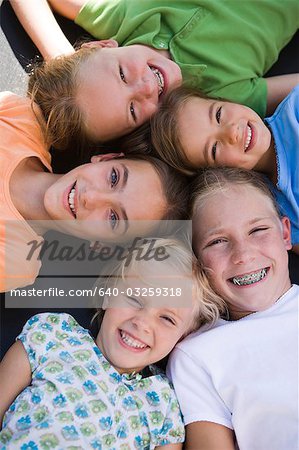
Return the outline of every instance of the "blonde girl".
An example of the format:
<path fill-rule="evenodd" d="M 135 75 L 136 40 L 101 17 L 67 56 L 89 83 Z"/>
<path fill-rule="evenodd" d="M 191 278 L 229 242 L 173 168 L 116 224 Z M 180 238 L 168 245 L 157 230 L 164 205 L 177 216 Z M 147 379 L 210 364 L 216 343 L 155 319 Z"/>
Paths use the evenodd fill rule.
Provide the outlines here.
<path fill-rule="evenodd" d="M 7 353 L 0 366 L 0 384 L 1 388 L 0 417 L 5 415 L 0 436 L 0 443 L 12 447 L 36 449 L 48 445 L 64 448 L 74 445 L 81 448 L 117 448 L 180 449 L 184 438 L 184 430 L 177 401 L 172 387 L 166 377 L 153 364 L 165 357 L 179 340 L 205 323 L 213 323 L 224 309 L 223 302 L 211 291 L 207 280 L 188 247 L 176 240 L 150 239 L 141 244 L 141 250 L 147 252 L 147 259 L 139 260 L 140 248 L 131 253 L 129 263 L 124 260 L 111 270 L 106 267 L 97 286 L 98 298 L 96 303 L 104 308 L 100 315 L 100 329 L 95 339 L 68 314 L 43 313 L 33 317 L 28 321 L 16 342 Z M 156 255 L 162 248 L 166 257 L 162 262 Z M 160 295 L 161 291 L 168 291 L 168 295 Z"/>

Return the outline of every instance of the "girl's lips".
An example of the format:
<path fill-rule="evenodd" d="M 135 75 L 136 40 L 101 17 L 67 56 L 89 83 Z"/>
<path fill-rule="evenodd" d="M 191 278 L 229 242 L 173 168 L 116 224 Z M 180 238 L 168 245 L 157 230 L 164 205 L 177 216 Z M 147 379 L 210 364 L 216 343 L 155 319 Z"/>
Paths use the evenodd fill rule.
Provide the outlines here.
<path fill-rule="evenodd" d="M 262 283 L 266 279 L 268 275 L 270 270 L 270 266 L 261 269 L 239 275 L 235 275 L 234 277 L 228 279 L 228 282 L 233 284 L 233 285 L 239 289 L 240 288 L 248 288 L 256 285 Z"/>
<path fill-rule="evenodd" d="M 248 123 L 249 128 L 250 126 L 251 132 L 251 139 L 249 144 L 246 150 L 245 149 L 246 154 L 252 148 L 255 146 L 256 138 L 257 137 L 256 128 L 250 123 Z"/>
<path fill-rule="evenodd" d="M 138 339 L 136 339 L 140 344 L 142 344 L 146 345 L 144 348 L 133 347 L 133 346 L 127 344 L 123 339 L 121 333 L 124 331 L 119 329 L 118 330 L 118 340 L 121 346 L 128 350 L 129 350 L 135 353 L 138 353 L 146 351 L 146 350 L 150 347 L 144 343 Z M 124 332 L 128 335 L 132 336 L 132 340 L 136 340 L 135 339 L 130 333 L 126 332 Z"/>
<path fill-rule="evenodd" d="M 71 209 L 69 203 L 69 196 L 71 191 L 74 187 L 76 185 L 76 181 L 75 183 L 73 183 L 69 186 L 66 189 L 63 194 L 63 205 L 64 207 L 72 217 L 72 218 L 76 218 L 75 215 Z M 76 204 L 76 199 L 75 202 Z"/>
<path fill-rule="evenodd" d="M 162 99 L 167 92 L 169 83 L 167 75 L 164 70 L 157 66 L 152 65 L 152 67 L 156 68 L 159 72 L 160 71 L 163 77 L 164 83 L 163 91 L 158 97 L 158 102 Z"/>

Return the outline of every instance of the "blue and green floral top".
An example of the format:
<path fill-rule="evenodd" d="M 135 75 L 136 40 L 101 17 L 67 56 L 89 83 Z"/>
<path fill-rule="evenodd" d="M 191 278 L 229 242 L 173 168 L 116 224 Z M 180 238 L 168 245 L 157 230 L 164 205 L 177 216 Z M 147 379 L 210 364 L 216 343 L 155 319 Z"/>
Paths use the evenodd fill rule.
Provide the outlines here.
<path fill-rule="evenodd" d="M 17 448 L 22 450 L 75 449 L 112 449 L 119 450 L 154 449 L 157 445 L 184 442 L 184 429 L 178 404 L 173 388 L 165 375 L 151 368 L 152 375 L 144 379 L 141 375 L 119 374 L 104 357 L 87 330 L 81 327 L 71 315 L 63 313 L 44 313 L 33 316 L 25 325 L 22 332 L 18 337 L 22 342 L 28 355 L 32 372 L 32 383 L 16 399 L 5 414 L 2 431 L 0 433 L 0 449 Z"/>

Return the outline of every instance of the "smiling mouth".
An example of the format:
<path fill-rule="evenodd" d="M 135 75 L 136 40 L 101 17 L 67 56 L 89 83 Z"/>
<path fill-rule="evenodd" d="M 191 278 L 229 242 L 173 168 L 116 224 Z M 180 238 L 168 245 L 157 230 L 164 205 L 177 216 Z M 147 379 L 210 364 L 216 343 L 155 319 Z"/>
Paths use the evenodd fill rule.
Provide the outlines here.
<path fill-rule="evenodd" d="M 254 284 L 259 282 L 265 278 L 269 270 L 269 267 L 260 270 L 256 272 L 254 272 L 240 276 L 236 276 L 232 278 L 229 279 L 229 281 L 238 286 L 245 286 Z"/>
<path fill-rule="evenodd" d="M 75 201 L 76 185 L 76 181 L 70 191 L 69 195 L 68 196 L 68 201 L 70 209 L 72 213 L 75 218 L 77 217 L 77 214 L 75 206 Z"/>
<path fill-rule="evenodd" d="M 150 70 L 152 71 L 156 78 L 158 86 L 158 96 L 160 96 L 164 91 L 164 89 L 165 83 L 163 74 L 156 68 L 152 66 L 150 66 Z"/>
<path fill-rule="evenodd" d="M 250 145 L 252 138 L 252 129 L 250 125 L 248 123 L 247 125 L 247 136 L 246 138 L 244 151 L 246 152 L 248 149 L 248 148 Z"/>
<path fill-rule="evenodd" d="M 144 349 L 149 347 L 149 346 L 136 339 L 135 339 L 130 335 L 125 332 L 126 331 L 120 330 L 120 336 L 122 340 L 126 345 L 135 349 Z"/>

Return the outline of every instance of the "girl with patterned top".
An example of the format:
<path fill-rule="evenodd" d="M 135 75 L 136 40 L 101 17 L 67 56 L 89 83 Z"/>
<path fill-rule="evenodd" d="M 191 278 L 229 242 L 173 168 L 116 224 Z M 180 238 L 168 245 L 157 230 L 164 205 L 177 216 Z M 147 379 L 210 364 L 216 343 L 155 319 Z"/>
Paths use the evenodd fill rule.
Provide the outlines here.
<path fill-rule="evenodd" d="M 100 329 L 95 339 L 68 314 L 46 313 L 36 315 L 27 322 L 21 333 L 0 364 L 0 424 L 3 418 L 3 427 L 0 433 L 1 448 L 35 449 L 112 449 L 116 450 L 145 449 L 180 449 L 184 438 L 184 429 L 178 404 L 172 386 L 164 374 L 152 365 L 166 356 L 179 340 L 205 323 L 215 321 L 223 309 L 223 302 L 210 290 L 207 280 L 193 256 L 190 249 L 174 240 L 152 239 L 130 253 L 128 258 L 119 263 L 96 287 L 102 301 L 102 307 L 97 314 L 101 317 Z M 145 251 L 147 257 L 140 261 L 140 248 Z"/>

